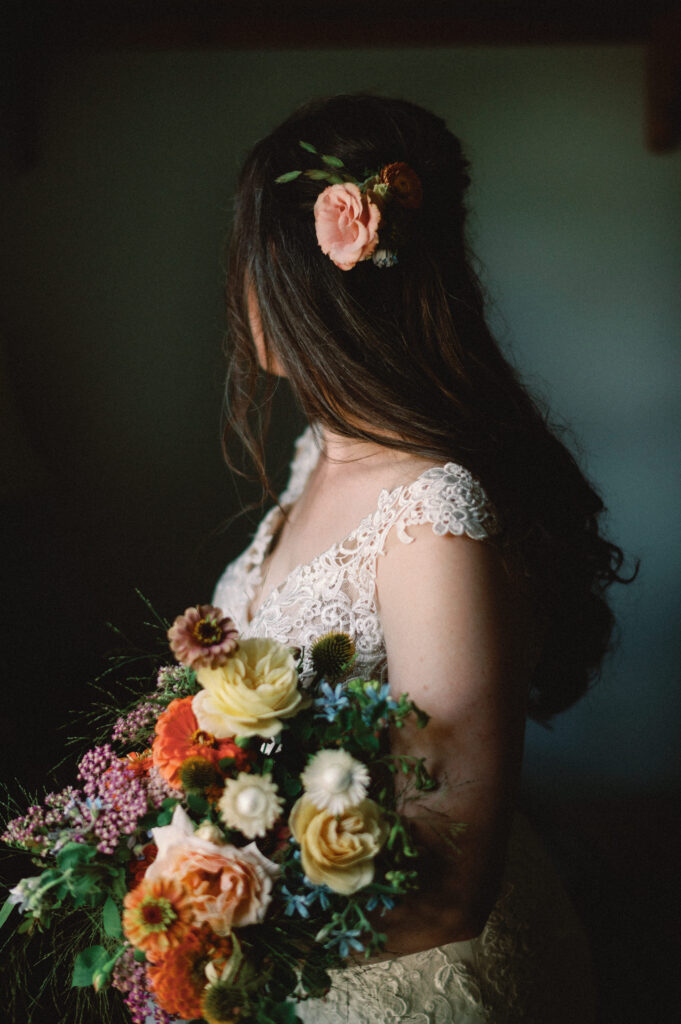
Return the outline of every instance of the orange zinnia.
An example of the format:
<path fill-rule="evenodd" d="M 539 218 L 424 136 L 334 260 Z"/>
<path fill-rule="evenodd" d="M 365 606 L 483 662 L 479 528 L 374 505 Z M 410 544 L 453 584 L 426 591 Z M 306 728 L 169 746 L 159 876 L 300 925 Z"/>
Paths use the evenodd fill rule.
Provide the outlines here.
<path fill-rule="evenodd" d="M 217 738 L 201 730 L 192 708 L 192 697 L 174 699 L 156 722 L 156 735 L 152 748 L 153 764 L 170 785 L 177 789 L 182 788 L 179 772 L 180 766 L 190 757 L 199 756 L 208 760 L 217 767 L 219 761 L 223 758 L 234 758 L 234 771 L 247 770 L 251 759 L 249 753 L 236 745 L 231 738 Z"/>
<path fill-rule="evenodd" d="M 125 896 L 122 923 L 125 935 L 132 944 L 145 952 L 150 960 L 158 959 L 180 943 L 189 929 L 193 918 L 191 893 L 176 879 L 162 877 L 151 881 L 144 879 L 139 886 Z"/>
<path fill-rule="evenodd" d="M 232 943 L 230 938 L 218 938 L 205 926 L 200 929 L 192 929 L 178 946 L 168 952 L 159 963 L 148 964 L 148 977 L 157 1002 L 167 1012 L 189 1020 L 201 1016 L 201 998 L 207 984 L 205 969 L 208 962 L 215 960 L 219 962 L 226 960 L 232 953 Z"/>

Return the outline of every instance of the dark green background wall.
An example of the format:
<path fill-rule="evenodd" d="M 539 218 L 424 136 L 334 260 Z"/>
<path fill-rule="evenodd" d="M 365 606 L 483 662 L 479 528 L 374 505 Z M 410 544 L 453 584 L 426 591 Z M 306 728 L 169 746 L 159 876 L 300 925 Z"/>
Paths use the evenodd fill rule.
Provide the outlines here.
<path fill-rule="evenodd" d="M 623 638 L 600 686 L 549 733 L 530 727 L 527 775 L 534 786 L 649 790 L 667 786 L 674 776 L 679 718 L 679 464 L 678 459 L 681 296 L 681 154 L 654 156 L 643 147 L 644 48 L 630 47 L 468 48 L 427 51 L 135 52 L 80 56 L 44 69 L 36 164 L 25 171 L 6 166 L 2 220 L 2 487 L 14 532 L 7 549 L 10 647 L 21 649 L 33 672 L 18 684 L 50 690 L 48 704 L 57 717 L 72 703 L 83 675 L 106 642 L 101 623 L 109 619 L 127 628 L 140 617 L 131 592 L 138 585 L 167 615 L 208 595 L 221 567 L 246 540 L 247 522 L 218 531 L 238 508 L 234 488 L 222 466 L 218 440 L 221 394 L 222 256 L 236 169 L 245 150 L 301 100 L 321 93 L 362 88 L 407 96 L 440 112 L 463 140 L 474 166 L 471 231 L 490 292 L 492 320 L 532 385 L 549 397 L 558 418 L 568 422 L 607 501 L 613 538 L 643 561 L 639 582 L 616 596 Z M 282 462 L 297 426 L 284 399 L 275 462 Z M 50 664 L 67 671 L 70 687 L 49 688 Z M 8 706 L 10 748 L 16 728 Z"/>
<path fill-rule="evenodd" d="M 471 234 L 490 294 L 490 317 L 533 388 L 549 397 L 557 418 L 566 423 L 609 507 L 611 536 L 642 563 L 639 581 L 615 595 L 622 639 L 597 688 L 548 732 L 529 726 L 525 798 L 551 819 L 559 850 L 569 807 L 581 807 L 580 829 L 595 841 L 564 857 L 587 903 L 601 899 L 593 858 L 607 831 L 623 849 L 644 850 L 664 877 L 670 805 L 677 781 L 680 695 L 679 390 L 681 363 L 681 153 L 656 157 L 643 147 L 644 49 L 638 46 L 379 51 L 125 52 L 82 55 L 36 69 L 39 103 L 36 161 L 22 170 L 10 152 L 2 170 L 1 257 L 0 474 L 3 514 L 4 668 L 0 747 L 6 774 L 37 783 L 59 754 L 68 709 L 90 700 L 83 682 L 99 671 L 111 642 L 107 620 L 141 640 L 144 609 L 133 593 L 136 586 L 169 618 L 191 603 L 208 599 L 223 565 L 243 547 L 254 520 L 225 525 L 252 492 L 237 488 L 222 464 L 219 441 L 222 376 L 222 260 L 236 170 L 247 148 L 300 102 L 317 94 L 362 89 L 406 96 L 441 113 L 463 140 L 473 165 Z M 284 392 L 279 398 L 271 465 L 283 467 L 299 423 Z M 646 896 L 630 933 L 638 939 L 652 915 L 660 942 L 659 915 Z M 649 875 L 636 851 L 620 870 L 629 894 L 631 877 Z M 623 941 L 617 949 L 618 969 L 628 960 Z M 611 935 L 611 913 L 600 924 Z"/>

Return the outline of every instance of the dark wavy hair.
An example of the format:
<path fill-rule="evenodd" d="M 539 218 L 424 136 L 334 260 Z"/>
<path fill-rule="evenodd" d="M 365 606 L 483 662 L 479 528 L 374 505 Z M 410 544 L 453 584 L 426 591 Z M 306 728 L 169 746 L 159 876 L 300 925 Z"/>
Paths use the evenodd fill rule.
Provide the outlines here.
<path fill-rule="evenodd" d="M 458 141 L 440 118 L 409 102 L 361 94 L 336 96 L 306 104 L 251 150 L 239 179 L 228 267 L 227 300 L 230 360 L 227 387 L 225 443 L 236 433 L 268 488 L 263 451 L 271 377 L 263 384 L 248 319 L 248 291 L 254 289 L 268 354 L 280 364 L 306 417 L 343 436 L 372 441 L 441 462 L 457 461 L 478 477 L 502 517 L 503 533 L 489 542 L 501 546 L 506 563 L 531 603 L 541 647 L 531 683 L 529 714 L 543 722 L 584 695 L 609 645 L 615 620 L 603 594 L 612 582 L 621 581 L 622 551 L 599 534 L 598 520 L 605 506 L 495 343 L 485 318 L 483 292 L 473 268 L 464 230 L 469 167 Z M 384 269 L 367 260 L 344 272 L 323 254 L 316 240 L 313 205 L 325 183 L 303 177 L 282 185 L 274 180 L 285 171 L 320 168 L 320 158 L 301 149 L 300 140 L 314 144 L 318 152 L 338 157 L 359 180 L 393 162 L 405 161 L 416 171 L 423 187 L 423 200 L 396 266 Z"/>

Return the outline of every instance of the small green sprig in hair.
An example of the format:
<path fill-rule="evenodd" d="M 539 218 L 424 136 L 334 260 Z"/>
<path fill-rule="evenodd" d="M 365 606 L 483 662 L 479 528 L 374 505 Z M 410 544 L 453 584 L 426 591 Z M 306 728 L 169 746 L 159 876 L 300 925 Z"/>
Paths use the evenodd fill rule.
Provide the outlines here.
<path fill-rule="evenodd" d="M 358 185 L 362 184 L 352 175 L 348 172 L 340 158 L 330 155 L 320 154 L 314 145 L 300 140 L 299 145 L 306 151 L 319 157 L 325 167 L 305 170 L 294 170 L 283 173 L 275 179 L 275 183 L 282 184 L 290 182 L 302 176 L 317 181 L 324 181 L 330 184 L 341 184 L 345 182 L 350 182 Z"/>

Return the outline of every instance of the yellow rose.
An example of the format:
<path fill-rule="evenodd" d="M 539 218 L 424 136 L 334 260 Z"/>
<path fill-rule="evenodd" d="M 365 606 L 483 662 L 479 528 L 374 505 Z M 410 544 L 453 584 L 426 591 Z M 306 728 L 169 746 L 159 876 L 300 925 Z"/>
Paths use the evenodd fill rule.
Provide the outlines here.
<path fill-rule="evenodd" d="M 298 690 L 296 664 L 291 650 L 274 639 L 252 638 L 239 641 L 239 647 L 225 663 L 215 668 L 200 667 L 197 671 L 197 680 L 203 688 L 192 700 L 192 708 L 200 729 L 218 738 L 233 736 L 252 736 L 273 737 L 280 732 L 283 718 L 291 717 L 309 703 L 309 698 Z"/>
<path fill-rule="evenodd" d="M 373 880 L 375 858 L 387 838 L 388 828 L 378 805 L 368 798 L 336 815 L 326 810 L 320 810 L 303 796 L 294 804 L 288 824 L 301 849 L 302 865 L 307 876 L 314 884 L 325 884 L 334 891 L 344 895 L 352 894 Z"/>

